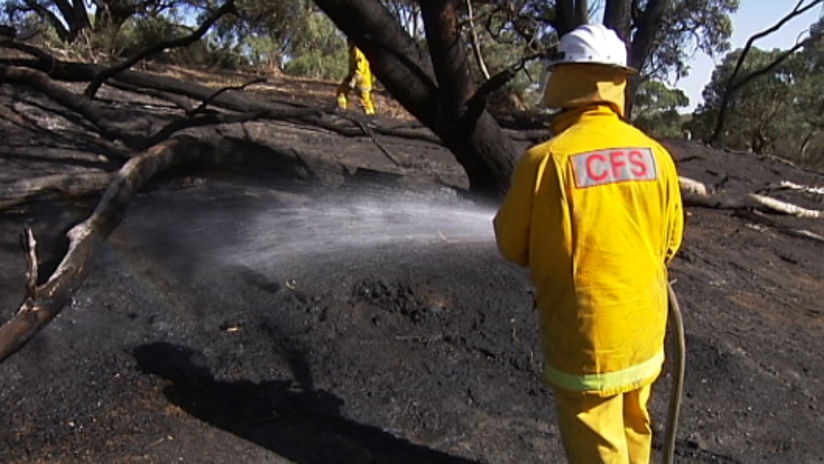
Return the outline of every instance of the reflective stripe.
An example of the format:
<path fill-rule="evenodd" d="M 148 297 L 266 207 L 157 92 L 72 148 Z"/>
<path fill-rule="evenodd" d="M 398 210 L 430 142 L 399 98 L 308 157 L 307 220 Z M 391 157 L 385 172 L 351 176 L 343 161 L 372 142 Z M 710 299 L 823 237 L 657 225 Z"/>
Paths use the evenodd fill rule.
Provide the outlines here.
<path fill-rule="evenodd" d="M 544 372 L 545 380 L 555 386 L 575 391 L 607 391 L 618 390 L 631 385 L 635 385 L 653 377 L 659 372 L 664 361 L 664 351 L 662 350 L 648 360 L 623 370 L 605 373 L 577 375 L 566 373 L 545 364 Z"/>

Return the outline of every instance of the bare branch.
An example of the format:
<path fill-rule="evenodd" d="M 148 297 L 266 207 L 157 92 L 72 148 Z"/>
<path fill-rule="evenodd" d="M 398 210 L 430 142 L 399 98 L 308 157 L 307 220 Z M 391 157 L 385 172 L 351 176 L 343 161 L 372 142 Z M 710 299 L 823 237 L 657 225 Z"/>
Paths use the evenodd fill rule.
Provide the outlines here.
<path fill-rule="evenodd" d="M 366 134 L 388 159 L 394 163 L 397 167 L 403 167 L 396 157 L 381 143 L 377 139 L 374 134 L 373 130 L 365 123 L 357 118 L 351 118 L 352 121 L 360 127 L 362 131 Z"/>
<path fill-rule="evenodd" d="M 733 71 L 727 81 L 720 105 L 715 127 L 713 132 L 707 141 L 711 143 L 717 140 L 723 129 L 730 98 L 736 91 L 754 79 L 769 72 L 780 64 L 796 51 L 810 43 L 821 38 L 812 35 L 783 53 L 770 63 L 757 70 L 751 72 L 742 78 L 738 79 L 745 60 L 755 41 L 768 35 L 778 30 L 790 20 L 806 12 L 814 6 L 823 2 L 824 0 L 814 0 L 805 6 L 802 6 L 805 0 L 799 0 L 795 7 L 791 11 L 772 26 L 751 36 L 747 41 L 737 61 Z"/>
<path fill-rule="evenodd" d="M 0 79 L 6 82 L 10 82 L 33 87 L 58 103 L 82 116 L 97 129 L 102 137 L 109 140 L 123 140 L 127 145 L 134 140 L 135 136 L 129 132 L 120 130 L 111 124 L 103 111 L 95 103 L 76 94 L 58 85 L 45 74 L 39 71 L 0 64 Z"/>
<path fill-rule="evenodd" d="M 27 280 L 25 285 L 27 294 L 30 297 L 34 297 L 39 273 L 37 256 L 36 251 L 36 240 L 30 227 L 26 229 L 22 235 L 21 233 L 21 245 L 22 245 L 27 258 L 28 268 L 26 274 Z"/>
<path fill-rule="evenodd" d="M 87 87 L 84 93 L 87 98 L 93 98 L 100 87 L 107 79 L 129 68 L 144 58 L 154 55 L 168 49 L 187 46 L 199 40 L 211 27 L 216 21 L 226 14 L 235 12 L 234 0 L 229 0 L 225 3 L 191 34 L 187 36 L 157 43 L 139 52 L 131 57 L 120 63 L 105 69 L 98 73 Z"/>
<path fill-rule="evenodd" d="M 524 56 L 519 62 L 501 71 L 484 82 L 481 86 L 468 100 L 466 104 L 468 114 L 477 114 L 486 107 L 486 102 L 489 96 L 515 77 L 519 71 L 525 69 L 526 63 L 541 56 L 541 53 Z"/>
<path fill-rule="evenodd" d="M 466 0 L 466 2 L 468 13 L 470 34 L 474 55 L 481 71 L 485 79 L 489 79 L 490 75 L 485 63 L 482 53 L 481 53 L 479 40 L 474 22 L 473 11 L 471 0 Z"/>
<path fill-rule="evenodd" d="M 216 156 L 214 149 L 207 149 L 207 144 L 190 138 L 178 138 L 153 147 L 126 163 L 120 170 L 105 192 L 91 216 L 86 220 L 70 229 L 67 235 L 69 239 L 68 250 L 58 267 L 43 285 L 33 285 L 37 270 L 33 234 L 27 241 L 27 254 L 29 265 L 27 295 L 16 314 L 0 328 L 0 362 L 12 354 L 58 314 L 84 280 L 88 272 L 91 260 L 97 248 L 120 222 L 122 211 L 141 187 L 158 173 L 174 165 L 182 164 L 205 155 Z"/>
<path fill-rule="evenodd" d="M 202 112 L 212 102 L 220 95 L 230 90 L 243 90 L 247 87 L 254 84 L 266 82 L 266 78 L 257 78 L 252 80 L 238 86 L 230 86 L 224 87 L 218 90 L 211 95 L 206 98 L 198 107 L 190 111 L 187 111 L 187 115 L 192 116 Z"/>
<path fill-rule="evenodd" d="M 744 210 L 758 210 L 769 213 L 789 215 L 797 217 L 817 219 L 824 218 L 824 211 L 808 209 L 764 195 L 753 193 L 749 193 L 745 195 L 732 195 L 727 193 L 714 191 L 702 183 L 686 177 L 680 176 L 679 181 L 685 204 L 689 206 L 700 206 L 721 209 Z"/>
<path fill-rule="evenodd" d="M 70 198 L 75 198 L 95 193 L 103 189 L 111 181 L 112 173 L 95 171 L 94 172 L 80 173 L 58 174 L 43 176 L 30 179 L 22 179 L 0 186 L 0 211 L 23 204 L 33 199 L 55 194 Z"/>

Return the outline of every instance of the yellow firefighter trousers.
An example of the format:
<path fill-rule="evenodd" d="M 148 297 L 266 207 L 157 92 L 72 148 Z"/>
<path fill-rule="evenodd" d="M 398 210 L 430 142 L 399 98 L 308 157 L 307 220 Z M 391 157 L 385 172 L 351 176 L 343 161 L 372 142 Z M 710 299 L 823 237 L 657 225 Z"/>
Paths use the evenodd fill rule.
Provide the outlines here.
<path fill-rule="evenodd" d="M 337 92 L 337 104 L 339 108 L 346 109 L 349 107 L 350 93 L 354 90 L 360 102 L 361 107 L 365 114 L 375 114 L 375 106 L 372 97 L 372 91 L 371 84 L 365 81 L 371 81 L 371 77 L 364 77 L 356 74 L 348 77 L 339 85 Z"/>
<path fill-rule="evenodd" d="M 553 388 L 559 419 L 562 441 L 570 464 L 649 464 L 652 444 L 652 431 L 650 417 L 647 407 L 650 397 L 652 385 L 647 385 L 639 389 L 607 397 Z"/>

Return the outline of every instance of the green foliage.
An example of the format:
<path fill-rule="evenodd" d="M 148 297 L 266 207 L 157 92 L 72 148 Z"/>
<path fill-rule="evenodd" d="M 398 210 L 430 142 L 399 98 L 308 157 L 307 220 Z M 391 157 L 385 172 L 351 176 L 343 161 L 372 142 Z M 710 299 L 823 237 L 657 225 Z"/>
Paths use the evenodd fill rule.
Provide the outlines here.
<path fill-rule="evenodd" d="M 682 118 L 677 109 L 689 106 L 689 99 L 681 90 L 668 88 L 665 84 L 659 81 L 646 81 L 641 83 L 636 93 L 633 111 L 633 123 L 642 130 L 656 137 L 681 137 L 683 132 L 682 123 Z"/>
<path fill-rule="evenodd" d="M 793 77 L 786 66 L 780 66 L 775 72 L 759 77 L 733 94 L 728 103 L 728 115 L 724 132 L 721 136 L 721 143 L 735 148 L 751 150 L 757 153 L 774 152 L 774 143 L 779 137 L 777 122 L 785 120 L 793 114 L 794 110 L 790 95 Z M 704 103 L 697 108 L 692 124 L 696 137 L 709 138 L 715 126 L 722 98 L 729 78 L 741 53 L 740 49 L 726 56 L 724 60 L 713 73 L 711 81 L 703 91 Z M 754 47 L 748 54 L 742 66 L 742 73 L 748 73 L 763 67 L 781 55 L 782 50 L 765 51 Z"/>
<path fill-rule="evenodd" d="M 341 79 L 348 73 L 348 50 L 344 36 L 339 32 L 328 17 L 318 12 L 314 12 L 305 17 L 300 28 L 301 33 L 294 36 L 289 51 L 289 56 L 284 67 L 284 72 L 291 75 L 327 79 Z"/>
<path fill-rule="evenodd" d="M 120 26 L 108 25 L 94 34 L 92 43 L 97 50 L 104 51 L 114 55 L 123 56 L 131 55 L 151 44 L 188 34 L 186 29 L 162 16 L 128 20 Z"/>
<path fill-rule="evenodd" d="M 342 78 L 349 67 L 345 40 L 330 20 L 316 8 L 313 2 L 308 0 L 237 0 L 238 15 L 225 18 L 217 26 L 213 36 L 212 49 L 237 53 L 242 61 L 251 66 L 261 66 L 299 76 L 318 78 Z"/>
<path fill-rule="evenodd" d="M 238 14 L 225 17 L 215 25 L 204 43 L 183 53 L 171 52 L 165 56 L 199 61 L 278 68 L 290 74 L 312 77 L 337 78 L 346 72 L 346 53 L 343 39 L 332 24 L 310 0 L 235 0 Z M 170 0 L 162 3 L 151 0 L 92 0 L 93 10 L 91 45 L 98 50 L 121 55 L 128 54 L 156 40 L 178 37 L 186 32 L 183 25 L 194 26 L 192 18 L 202 19 L 208 10 L 220 4 L 221 0 Z M 555 2 L 543 0 L 492 0 L 472 3 L 476 30 L 490 74 L 495 73 L 552 44 L 557 39 L 552 25 L 555 18 Z M 731 29 L 728 14 L 737 8 L 738 0 L 672 0 L 665 22 L 658 30 L 654 55 L 642 69 L 645 74 L 660 79 L 683 76 L 692 52 L 699 49 L 712 53 L 723 51 Z M 413 0 L 381 0 L 413 38 L 422 39 L 423 29 L 417 2 Z M 541 66 L 536 59 L 527 64 L 528 72 L 519 73 L 509 85 L 509 90 L 535 102 L 542 77 Z M 31 12 L 34 1 L 60 17 L 57 0 L 4 0 L 4 6 L 19 19 L 21 13 Z M 459 2 L 468 39 L 468 11 L 464 2 Z M 481 81 L 480 70 L 472 59 L 473 72 Z M 594 6 L 604 2 L 590 1 L 590 15 L 595 13 Z M 642 1 L 635 5 L 642 11 L 649 3 Z M 61 23 L 68 24 L 71 18 L 61 18 Z"/>
<path fill-rule="evenodd" d="M 475 2 L 474 21 L 475 31 L 484 64 L 490 76 L 523 62 L 524 67 L 502 88 L 497 92 L 495 103 L 512 109 L 536 106 L 540 103 L 545 76 L 544 65 L 540 59 L 557 39 L 555 32 L 548 24 L 552 14 L 550 6 L 544 1 L 523 0 L 512 2 L 491 2 L 487 3 Z M 486 79 L 482 74 L 480 65 L 472 50 L 468 50 L 471 70 L 477 81 L 481 82 Z M 469 48 L 472 43 L 471 33 L 467 20 L 464 24 L 464 34 Z"/>
<path fill-rule="evenodd" d="M 247 38 L 247 48 L 244 53 L 252 67 L 261 68 L 267 68 L 275 70 L 280 70 L 280 46 L 274 41 L 270 35 L 252 35 Z"/>
<path fill-rule="evenodd" d="M 779 155 L 813 167 L 824 168 L 824 96 L 821 91 L 824 85 L 824 41 L 820 39 L 794 53 L 779 65 L 764 75 L 758 76 L 729 96 L 727 114 L 719 142 L 732 148 Z M 708 138 L 715 127 L 721 101 L 729 78 L 742 51 L 737 50 L 727 55 L 713 73 L 711 81 L 703 91 L 704 103 L 697 108 L 689 127 L 698 138 Z M 744 61 L 739 79 L 756 70 L 761 69 L 785 53 L 781 50 L 764 51 L 753 47 Z"/>
<path fill-rule="evenodd" d="M 697 51 L 702 51 L 711 56 L 716 56 L 727 51 L 732 30 L 732 23 L 729 15 L 737 10 L 740 0 L 672 0 L 666 12 L 663 22 L 656 31 L 654 53 L 640 69 L 641 73 L 650 78 L 664 80 L 671 78 L 679 79 L 686 76 L 689 71 L 689 63 Z"/>

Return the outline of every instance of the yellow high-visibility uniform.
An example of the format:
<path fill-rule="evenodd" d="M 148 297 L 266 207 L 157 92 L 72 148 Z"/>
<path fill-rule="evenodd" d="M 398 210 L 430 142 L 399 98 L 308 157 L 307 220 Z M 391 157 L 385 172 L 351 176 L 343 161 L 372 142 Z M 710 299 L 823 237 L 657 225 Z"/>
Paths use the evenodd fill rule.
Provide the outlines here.
<path fill-rule="evenodd" d="M 649 413 L 646 406 L 650 398 L 652 385 L 647 385 L 638 389 L 606 398 L 591 394 L 582 394 L 557 388 L 553 390 L 559 415 L 559 423 L 565 451 L 571 463 L 590 464 L 604 463 L 615 464 L 650 464 L 652 428 Z"/>
<path fill-rule="evenodd" d="M 578 417 L 560 417 L 566 449 L 599 446 L 608 441 L 606 428 L 639 428 L 620 417 L 597 417 L 600 411 L 616 410 L 604 406 L 607 402 L 624 401 L 620 394 L 631 392 L 637 396 L 658 377 L 664 358 L 663 345 L 667 312 L 667 265 L 680 246 L 683 229 L 683 213 L 677 174 L 671 156 L 662 146 L 621 119 L 626 78 L 600 66 L 571 64 L 556 67 L 550 79 L 545 100 L 565 109 L 553 122 L 554 139 L 528 149 L 516 166 L 510 189 L 494 220 L 497 242 L 503 257 L 529 268 L 535 287 L 540 318 L 545 380 L 556 389 L 560 415 L 571 414 Z M 643 462 L 642 454 L 649 455 L 650 431 L 642 450 L 630 450 L 630 461 L 626 457 L 627 443 L 612 444 L 605 449 L 624 449 L 623 458 L 572 462 Z M 589 428 L 603 443 L 580 443 L 593 438 L 568 432 Z M 649 422 L 645 401 L 638 417 Z M 563 427 L 564 423 L 586 424 L 580 427 Z"/>
<path fill-rule="evenodd" d="M 375 108 L 371 93 L 373 84 L 373 78 L 369 62 L 361 50 L 352 44 L 349 45 L 349 73 L 339 86 L 337 92 L 337 103 L 339 108 L 347 109 L 349 105 L 349 95 L 352 90 L 356 90 L 362 108 L 365 114 L 375 114 Z"/>

